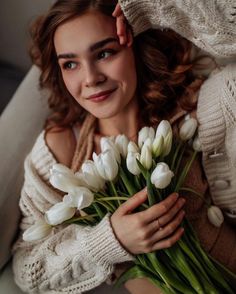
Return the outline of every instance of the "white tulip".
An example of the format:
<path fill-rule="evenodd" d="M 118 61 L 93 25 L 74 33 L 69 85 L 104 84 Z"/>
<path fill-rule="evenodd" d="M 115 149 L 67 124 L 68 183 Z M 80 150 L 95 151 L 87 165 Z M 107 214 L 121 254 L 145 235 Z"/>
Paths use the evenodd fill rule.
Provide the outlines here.
<path fill-rule="evenodd" d="M 76 179 L 78 179 L 78 185 L 75 186 L 75 185 L 71 187 L 76 187 L 80 186 L 85 187 L 91 188 L 90 187 L 87 183 L 84 173 L 80 171 L 76 172 L 75 175 Z"/>
<path fill-rule="evenodd" d="M 40 221 L 36 221 L 36 223 L 32 226 L 27 229 L 23 234 L 23 240 L 26 241 L 36 241 L 41 239 L 44 238 L 49 235 L 52 229 L 51 225 L 42 220 L 38 220 Z"/>
<path fill-rule="evenodd" d="M 139 148 L 143 148 L 142 147 L 147 138 L 150 138 L 153 143 L 153 141 L 155 136 L 155 132 L 154 128 L 150 127 L 144 127 L 139 131 L 138 138 L 138 144 Z"/>
<path fill-rule="evenodd" d="M 135 153 L 139 153 L 139 148 L 136 144 L 135 142 L 131 141 L 130 141 L 128 145 L 128 153 L 131 152 Z"/>
<path fill-rule="evenodd" d="M 123 134 L 124 135 L 118 135 L 115 140 L 115 143 L 119 152 L 123 157 L 124 158 L 126 158 L 128 150 L 127 151 L 128 147 L 129 141 L 127 137 Z"/>
<path fill-rule="evenodd" d="M 76 211 L 76 208 L 74 208 L 70 207 L 63 202 L 60 202 L 51 207 L 45 214 L 45 219 L 47 223 L 54 226 L 60 224 L 66 220 L 67 220 L 73 217 Z"/>
<path fill-rule="evenodd" d="M 196 131 L 197 127 L 197 120 L 194 118 L 190 118 L 185 121 L 184 122 L 180 129 L 180 130 L 179 134 L 182 141 L 186 141 L 191 139 Z"/>
<path fill-rule="evenodd" d="M 157 138 L 161 136 L 163 136 L 164 140 L 164 142 L 162 154 L 163 156 L 167 156 L 168 155 L 170 151 L 172 146 L 172 142 L 173 134 L 172 129 L 170 123 L 166 120 L 162 120 L 159 124 L 157 128 L 155 138 Z"/>
<path fill-rule="evenodd" d="M 105 180 L 100 176 L 98 172 L 94 162 L 91 160 L 87 160 L 82 164 L 81 171 L 82 169 L 82 173 L 80 172 L 76 172 L 78 173 L 74 174 L 80 178 L 83 178 L 87 185 L 82 185 L 92 190 L 97 191 L 101 190 L 103 189 L 105 184 Z"/>
<path fill-rule="evenodd" d="M 161 134 L 160 136 L 157 136 L 154 140 L 152 146 L 152 152 L 154 157 L 156 158 L 161 155 L 161 154 L 163 150 L 164 142 L 164 138 Z"/>
<path fill-rule="evenodd" d="M 64 203 L 69 207 L 73 207 L 78 209 L 82 209 L 91 205 L 94 199 L 94 195 L 93 194 L 88 188 L 84 187 L 75 187 L 72 191 L 63 197 L 63 203 Z"/>
<path fill-rule="evenodd" d="M 201 144 L 198 136 L 196 136 L 193 141 L 193 149 L 198 152 L 202 151 Z"/>
<path fill-rule="evenodd" d="M 143 165 L 145 169 L 149 170 L 151 168 L 152 164 L 152 143 L 150 138 L 147 138 L 142 147 L 141 152 L 140 161 L 142 165 Z"/>
<path fill-rule="evenodd" d="M 169 167 L 166 163 L 162 162 L 161 162 L 159 163 L 158 163 L 151 176 L 151 180 L 152 184 L 154 184 L 156 188 L 163 189 L 167 187 L 169 185 L 174 174 L 169 168 Z"/>
<path fill-rule="evenodd" d="M 219 227 L 220 227 L 224 220 L 224 217 L 222 212 L 219 207 L 215 206 L 210 206 L 207 211 L 207 215 L 209 220 L 214 226 Z"/>
<path fill-rule="evenodd" d="M 107 151 L 103 152 L 98 155 L 95 153 L 93 153 L 93 159 L 98 172 L 103 179 L 110 181 L 114 180 L 118 173 L 118 168 L 119 170 L 118 164 L 113 153 L 109 150 L 105 150 Z"/>
<path fill-rule="evenodd" d="M 127 169 L 134 175 L 139 175 L 141 171 L 140 170 L 137 163 L 136 159 L 140 160 L 140 154 L 136 152 L 128 152 L 126 160 Z"/>
<path fill-rule="evenodd" d="M 84 184 L 74 175 L 74 174 L 72 170 L 62 164 L 54 164 L 52 168 L 50 170 L 50 177 L 49 182 L 50 182 L 52 186 L 64 192 L 69 192 L 70 188 L 74 186 L 79 186 Z"/>
<path fill-rule="evenodd" d="M 73 176 L 73 171 L 66 166 L 62 164 L 58 163 L 56 164 L 54 164 L 50 170 L 50 174 L 53 175 L 51 174 L 61 173 L 68 174 Z"/>
<path fill-rule="evenodd" d="M 52 186 L 64 192 L 69 192 L 71 188 L 75 186 L 79 186 L 82 184 L 80 179 L 78 179 L 73 173 L 73 175 L 57 172 L 58 173 L 54 173 L 51 175 L 49 180 Z"/>
<path fill-rule="evenodd" d="M 101 146 L 101 151 L 104 152 L 108 150 L 110 150 L 114 155 L 117 162 L 120 163 L 121 161 L 120 153 L 116 145 L 110 138 L 106 137 L 102 137 L 101 140 L 100 144 Z"/>

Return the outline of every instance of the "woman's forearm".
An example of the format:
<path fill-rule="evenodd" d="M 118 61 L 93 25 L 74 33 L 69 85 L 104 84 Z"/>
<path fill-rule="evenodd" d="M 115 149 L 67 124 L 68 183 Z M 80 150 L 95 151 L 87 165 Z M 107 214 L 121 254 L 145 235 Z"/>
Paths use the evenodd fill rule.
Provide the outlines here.
<path fill-rule="evenodd" d="M 178 33 L 192 42 L 198 47 L 211 54 L 217 57 L 231 57 L 236 56 L 236 0 L 227 0 L 222 3 L 222 1 L 206 0 L 197 1 L 187 0 L 168 0 L 164 1 L 160 0 L 118 0 L 127 19 L 131 25 L 135 35 L 136 35 L 150 28 L 163 29 L 171 29 Z"/>

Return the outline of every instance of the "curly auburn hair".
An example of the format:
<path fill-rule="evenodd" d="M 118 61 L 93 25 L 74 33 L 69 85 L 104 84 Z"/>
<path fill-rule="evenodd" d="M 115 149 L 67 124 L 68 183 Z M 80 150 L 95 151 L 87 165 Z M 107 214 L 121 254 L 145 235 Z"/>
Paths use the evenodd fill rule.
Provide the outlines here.
<path fill-rule="evenodd" d="M 134 38 L 133 47 L 136 61 L 137 77 L 137 87 L 138 99 L 140 107 L 140 113 L 143 124 L 151 126 L 157 125 L 160 120 L 167 117 L 179 104 L 183 109 L 190 111 L 195 107 L 196 99 L 193 98 L 203 82 L 203 78 L 195 78 L 192 72 L 195 63 L 191 60 L 191 52 L 192 44 L 173 31 L 169 30 L 148 30 L 139 35 Z M 40 82 L 40 87 L 50 89 L 50 95 L 48 99 L 49 108 L 52 108 L 52 113 L 45 122 L 45 129 L 48 130 L 54 127 L 64 128 L 72 125 L 76 122 L 82 123 L 86 115 L 87 111 L 82 108 L 71 95 L 66 88 L 63 80 L 60 68 L 58 64 L 53 40 L 56 29 L 63 23 L 84 13 L 90 9 L 96 10 L 111 17 L 118 0 L 58 0 L 50 9 L 46 14 L 38 18 L 33 24 L 31 28 L 32 43 L 30 49 L 30 55 L 33 62 L 41 69 Z"/>

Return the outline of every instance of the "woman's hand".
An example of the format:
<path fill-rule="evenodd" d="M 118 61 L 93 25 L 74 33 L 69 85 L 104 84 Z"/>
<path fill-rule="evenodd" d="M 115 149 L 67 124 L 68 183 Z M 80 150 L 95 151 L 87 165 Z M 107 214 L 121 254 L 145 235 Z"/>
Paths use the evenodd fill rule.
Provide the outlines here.
<path fill-rule="evenodd" d="M 120 43 L 120 45 L 126 45 L 126 43 L 128 47 L 130 47 L 132 43 L 131 32 L 128 32 L 127 23 L 126 19 L 122 11 L 119 2 L 116 6 L 114 11 L 112 15 L 116 18 L 117 35 L 118 35 Z"/>
<path fill-rule="evenodd" d="M 125 249 L 133 254 L 148 253 L 153 251 L 170 247 L 180 239 L 184 231 L 183 227 L 179 227 L 185 214 L 182 208 L 185 202 L 184 198 L 179 198 L 177 194 L 173 193 L 164 200 L 141 212 L 133 213 L 131 212 L 143 203 L 147 198 L 147 189 L 145 188 L 129 199 L 118 208 L 111 217 L 111 224 L 117 238 Z"/>

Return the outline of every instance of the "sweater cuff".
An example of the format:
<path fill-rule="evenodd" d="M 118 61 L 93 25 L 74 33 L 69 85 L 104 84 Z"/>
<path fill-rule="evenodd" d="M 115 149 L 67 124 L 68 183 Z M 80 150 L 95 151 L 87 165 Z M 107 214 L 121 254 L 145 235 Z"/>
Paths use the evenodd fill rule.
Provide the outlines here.
<path fill-rule="evenodd" d="M 157 17 L 154 12 L 155 10 L 155 1 L 145 0 L 137 0 L 133 1 L 127 0 L 119 0 L 119 3 L 124 14 L 129 23 L 132 27 L 134 35 L 135 36 L 151 28 L 152 28 L 152 21 L 151 21 L 153 17 Z"/>
<path fill-rule="evenodd" d="M 134 256 L 129 253 L 124 249 L 116 238 L 110 223 L 110 214 L 107 214 L 102 220 L 101 222 L 94 227 L 90 228 L 86 227 L 81 235 L 81 230 L 78 234 L 78 237 L 81 241 L 81 246 L 83 247 L 83 251 L 87 252 L 87 255 L 97 263 L 102 265 L 104 268 L 108 268 L 112 266 L 117 263 L 121 263 L 126 261 L 130 261 L 134 260 Z"/>

